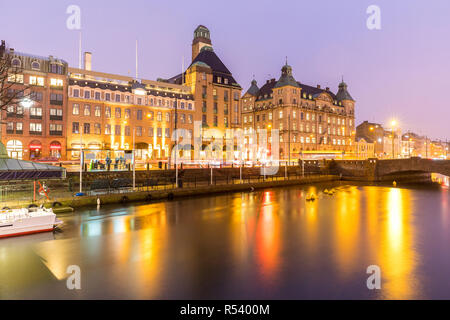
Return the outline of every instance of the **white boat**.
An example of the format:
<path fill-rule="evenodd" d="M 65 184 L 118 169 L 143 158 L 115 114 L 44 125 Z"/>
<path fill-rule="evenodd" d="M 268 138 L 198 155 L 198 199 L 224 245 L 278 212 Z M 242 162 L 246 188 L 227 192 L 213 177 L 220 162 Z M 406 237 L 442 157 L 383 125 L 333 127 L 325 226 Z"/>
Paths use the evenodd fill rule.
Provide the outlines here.
<path fill-rule="evenodd" d="M 57 218 L 52 209 L 47 209 L 42 207 L 40 208 L 33 208 L 27 209 L 27 208 L 7 210 L 0 211 L 0 238 L 10 237 L 31 234 L 36 233 L 53 231 L 56 226 L 63 222 Z"/>

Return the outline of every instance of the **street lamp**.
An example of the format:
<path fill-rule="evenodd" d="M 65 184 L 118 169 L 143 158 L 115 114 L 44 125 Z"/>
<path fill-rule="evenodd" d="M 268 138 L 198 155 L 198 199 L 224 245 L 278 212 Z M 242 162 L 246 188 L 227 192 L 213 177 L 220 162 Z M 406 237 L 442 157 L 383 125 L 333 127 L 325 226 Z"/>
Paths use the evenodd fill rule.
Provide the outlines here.
<path fill-rule="evenodd" d="M 26 109 L 32 108 L 30 107 L 33 105 L 34 101 L 28 98 L 24 98 L 21 102 L 20 104 Z"/>

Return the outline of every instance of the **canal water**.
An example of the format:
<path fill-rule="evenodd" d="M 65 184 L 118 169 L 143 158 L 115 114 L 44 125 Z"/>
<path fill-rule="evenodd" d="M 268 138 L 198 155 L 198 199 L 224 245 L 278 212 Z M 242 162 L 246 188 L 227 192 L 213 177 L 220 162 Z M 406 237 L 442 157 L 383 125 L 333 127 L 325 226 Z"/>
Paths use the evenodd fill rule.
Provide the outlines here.
<path fill-rule="evenodd" d="M 446 187 L 402 187 L 355 185 L 342 183 L 303 187 L 277 188 L 258 191 L 182 199 L 168 202 L 94 208 L 59 216 L 64 222 L 60 232 L 0 240 L 0 299 L 36 298 L 69 299 L 75 298 L 186 299 L 375 299 L 450 298 L 450 190 Z M 81 273 L 81 290 L 67 290 L 68 266 L 79 265 Z M 367 267 L 377 265 L 381 272 L 381 290 L 367 289 Z M 313 193 L 319 197 L 316 201 L 305 201 L 306 195 Z M 321 191 L 335 187 L 336 192 L 331 197 Z"/>

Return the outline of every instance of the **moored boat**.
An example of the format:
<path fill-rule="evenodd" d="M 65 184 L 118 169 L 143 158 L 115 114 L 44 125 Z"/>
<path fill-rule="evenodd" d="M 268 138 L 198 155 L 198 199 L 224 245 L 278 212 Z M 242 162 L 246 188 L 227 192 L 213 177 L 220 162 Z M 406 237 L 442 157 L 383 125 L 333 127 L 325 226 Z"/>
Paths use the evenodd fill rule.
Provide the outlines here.
<path fill-rule="evenodd" d="M 36 233 L 53 231 L 55 227 L 62 223 L 56 216 L 51 208 L 47 209 L 42 207 L 40 208 L 35 208 L 9 209 L 0 211 L 0 238 L 10 237 L 31 234 Z"/>

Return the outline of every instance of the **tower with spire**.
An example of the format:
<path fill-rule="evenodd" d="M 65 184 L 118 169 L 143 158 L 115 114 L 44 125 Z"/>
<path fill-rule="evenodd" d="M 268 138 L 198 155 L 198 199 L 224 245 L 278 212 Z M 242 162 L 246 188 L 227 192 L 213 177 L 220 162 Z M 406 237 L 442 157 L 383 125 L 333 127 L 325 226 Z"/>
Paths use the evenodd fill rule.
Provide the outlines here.
<path fill-rule="evenodd" d="M 339 83 L 338 91 L 336 95 L 337 100 L 344 106 L 346 113 L 353 115 L 354 115 L 354 111 L 355 101 L 352 97 L 348 91 L 348 86 L 344 81 L 343 77 L 342 76 L 342 80 L 340 84 Z"/>

